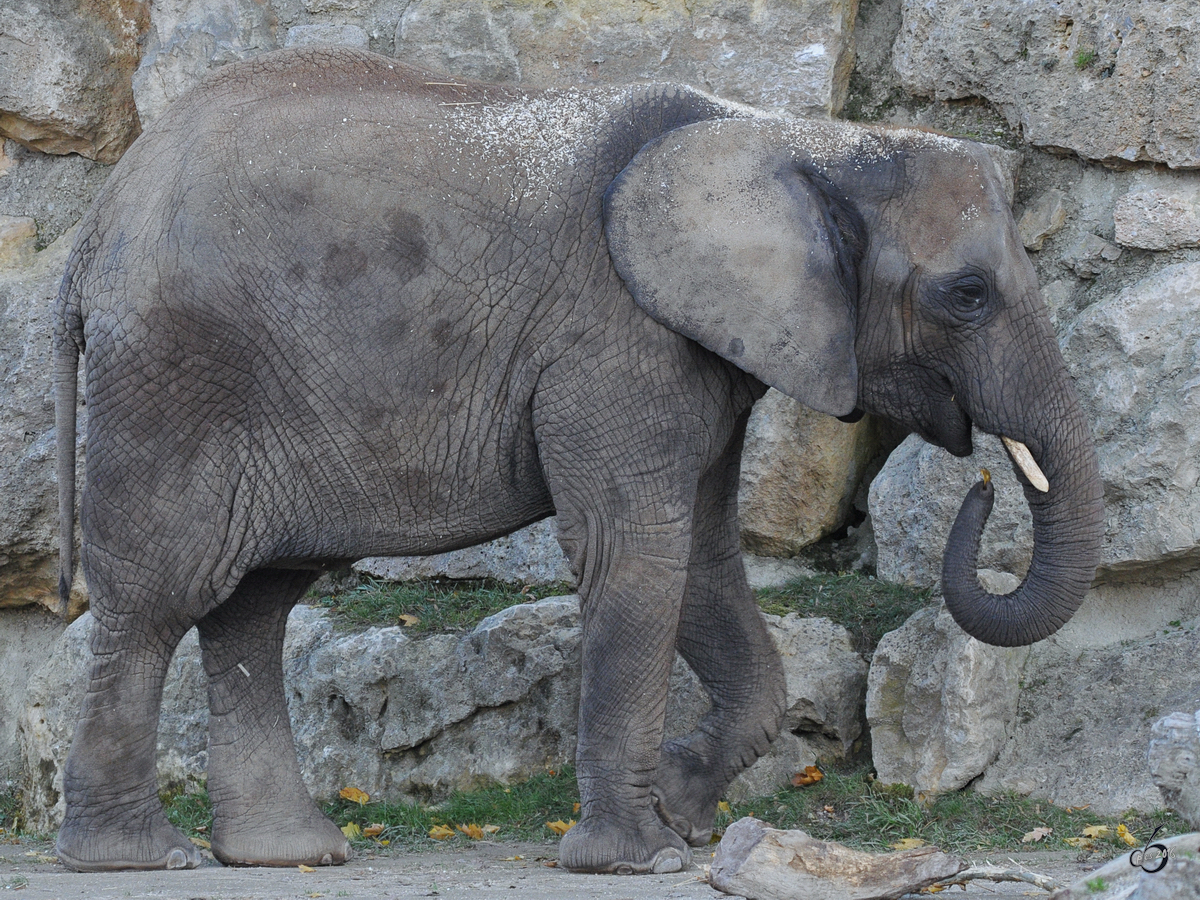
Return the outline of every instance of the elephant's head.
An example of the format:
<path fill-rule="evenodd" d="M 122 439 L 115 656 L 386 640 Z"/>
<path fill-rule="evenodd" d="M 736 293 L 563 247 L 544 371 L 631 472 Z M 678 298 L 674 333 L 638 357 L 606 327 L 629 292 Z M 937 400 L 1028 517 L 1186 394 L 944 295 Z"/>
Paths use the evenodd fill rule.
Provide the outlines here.
<path fill-rule="evenodd" d="M 1091 438 L 993 162 L 981 146 L 919 131 L 862 128 L 842 123 L 800 122 L 767 118 L 709 121 L 667 133 L 646 146 L 614 181 L 605 198 L 605 226 L 613 263 L 639 305 L 660 321 L 814 409 L 843 417 L 864 410 L 893 420 L 959 456 L 971 453 L 971 424 L 1006 439 L 1034 517 L 1034 558 L 1023 584 L 1010 595 L 992 595 L 980 588 L 976 575 L 977 545 L 994 497 L 988 479 L 972 488 L 953 527 L 944 558 L 943 588 L 949 609 L 965 631 L 986 642 L 1006 646 L 1027 644 L 1051 635 L 1073 615 L 1094 578 L 1103 526 L 1102 492 Z"/>

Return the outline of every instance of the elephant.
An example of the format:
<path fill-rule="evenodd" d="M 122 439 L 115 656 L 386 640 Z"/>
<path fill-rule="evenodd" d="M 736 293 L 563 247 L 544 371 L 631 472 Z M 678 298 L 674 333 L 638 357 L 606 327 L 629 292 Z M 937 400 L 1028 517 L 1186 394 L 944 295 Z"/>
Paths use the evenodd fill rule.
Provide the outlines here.
<path fill-rule="evenodd" d="M 1007 438 L 1036 525 L 1036 553 L 1023 585 L 1008 596 L 986 594 L 974 576 L 979 536 L 993 497 L 990 482 L 973 487 L 955 524 L 946 559 L 945 598 L 963 628 L 983 641 L 1009 646 L 1043 639 L 1069 619 L 1094 577 L 1102 526 L 1100 479 L 1090 435 L 992 159 L 981 146 L 928 132 L 768 114 L 676 84 L 538 90 L 455 80 L 356 49 L 301 48 L 226 65 L 148 126 L 114 169 L 79 228 L 57 300 L 53 335 L 63 596 L 71 585 L 78 364 L 84 359 L 88 423 L 79 551 L 94 617 L 90 679 L 64 773 L 65 814 L 58 857 L 73 870 L 195 867 L 198 852 L 166 819 L 155 790 L 155 732 L 165 672 L 175 644 L 196 625 L 208 681 L 212 854 L 231 865 L 340 864 L 353 853 L 341 831 L 317 810 L 299 774 L 283 689 L 281 653 L 287 614 L 321 572 L 366 556 L 434 554 L 474 544 L 556 514 L 560 541 L 577 577 L 582 613 L 582 674 L 576 766 L 581 818 L 559 842 L 561 865 L 574 872 L 676 872 L 712 834 L 716 807 L 729 782 L 763 753 L 779 731 L 786 696 L 781 664 L 748 587 L 739 549 L 736 486 L 750 407 L 771 385 L 823 414 L 885 417 L 960 456 L 972 452 L 972 426 Z M 663 743 L 667 680 L 677 650 L 698 675 L 713 704 L 694 732 Z"/>

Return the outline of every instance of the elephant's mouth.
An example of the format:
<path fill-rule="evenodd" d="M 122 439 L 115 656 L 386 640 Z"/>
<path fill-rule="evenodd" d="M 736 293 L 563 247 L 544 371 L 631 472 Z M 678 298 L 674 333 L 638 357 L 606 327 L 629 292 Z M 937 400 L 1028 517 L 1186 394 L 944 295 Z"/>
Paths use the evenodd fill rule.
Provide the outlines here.
<path fill-rule="evenodd" d="M 940 399 L 933 406 L 933 419 L 928 429 L 917 429 L 923 439 L 944 448 L 953 455 L 960 457 L 969 456 L 973 451 L 972 433 L 973 421 L 971 416 L 959 401 L 955 391 L 949 381 L 939 376 L 937 377 Z"/>

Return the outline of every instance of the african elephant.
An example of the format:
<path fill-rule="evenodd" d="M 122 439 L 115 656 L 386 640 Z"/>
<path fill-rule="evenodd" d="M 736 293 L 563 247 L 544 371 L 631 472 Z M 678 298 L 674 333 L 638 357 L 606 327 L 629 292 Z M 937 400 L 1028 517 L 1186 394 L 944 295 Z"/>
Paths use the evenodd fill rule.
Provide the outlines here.
<path fill-rule="evenodd" d="M 1021 478 L 1037 524 L 1037 549 L 1026 583 L 1009 597 L 983 594 L 973 572 L 991 487 L 978 485 L 965 501 L 947 566 L 946 595 L 962 626 L 987 642 L 1018 645 L 1045 637 L 1069 619 L 1093 577 L 1101 528 L 1100 480 L 1089 434 L 991 160 L 979 146 L 927 133 L 768 116 L 678 85 L 546 91 L 456 82 L 354 50 L 310 49 L 275 53 L 226 67 L 147 128 L 114 170 L 80 229 L 58 299 L 55 356 L 64 593 L 71 581 L 76 388 L 79 354 L 85 353 L 88 426 L 81 555 L 95 617 L 92 674 L 65 773 L 66 818 L 58 839 L 59 858 L 76 870 L 196 866 L 196 849 L 167 822 L 154 790 L 155 727 L 165 671 L 175 643 L 196 624 L 209 683 L 213 854 L 231 864 L 340 863 L 352 853 L 341 832 L 318 812 L 299 777 L 282 685 L 281 650 L 287 613 L 322 569 L 366 556 L 438 553 L 502 535 L 554 513 L 583 598 L 583 675 L 577 758 L 582 817 L 560 844 L 562 864 L 575 871 L 676 871 L 710 835 L 717 802 L 731 779 L 763 753 L 779 729 L 785 693 L 780 664 L 747 586 L 739 552 L 736 500 L 741 442 L 751 406 L 770 384 L 825 414 L 881 414 L 960 455 L 971 452 L 971 424 L 1021 443 L 1050 481 L 1045 492 Z M 692 735 L 662 744 L 666 685 L 676 648 L 704 682 L 713 707 Z"/>

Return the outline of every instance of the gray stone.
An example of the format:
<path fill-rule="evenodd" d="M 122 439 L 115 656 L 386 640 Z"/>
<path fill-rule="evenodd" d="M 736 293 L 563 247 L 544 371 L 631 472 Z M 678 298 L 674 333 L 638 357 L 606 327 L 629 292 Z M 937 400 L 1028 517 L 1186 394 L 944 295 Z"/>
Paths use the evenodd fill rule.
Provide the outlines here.
<path fill-rule="evenodd" d="M 852 501 L 869 463 L 880 452 L 875 420 L 869 417 L 851 425 L 813 411 L 773 389 L 756 403 L 746 430 L 738 502 L 742 547 L 762 556 L 793 556 L 806 546 L 845 526 L 852 508 Z"/>
<path fill-rule="evenodd" d="M 12 793 L 21 785 L 23 770 L 22 755 L 17 733 L 18 726 L 27 704 L 28 681 L 29 673 L 44 664 L 66 624 L 38 608 L 0 611 L 0 793 Z"/>
<path fill-rule="evenodd" d="M 873 760 L 880 782 L 909 784 L 920 798 L 961 789 L 985 771 L 999 753 L 1017 709 L 1021 671 L 1029 652 L 1028 648 L 1002 648 L 986 645 L 963 633 L 943 607 L 919 610 L 899 629 L 884 636 L 874 653 L 868 678 L 866 713 L 871 732 Z"/>
<path fill-rule="evenodd" d="M 1165 853 L 1168 862 L 1160 869 L 1161 856 L 1139 857 L 1147 860 L 1145 868 L 1131 864 L 1130 854 L 1123 853 L 1108 863 L 1088 873 L 1069 886 L 1049 894 L 1049 900 L 1200 900 L 1200 831 L 1155 840 L 1164 849 L 1150 853 Z"/>
<path fill-rule="evenodd" d="M 1169 188 L 1148 187 L 1132 190 L 1120 198 L 1114 210 L 1115 240 L 1123 246 L 1152 250 L 1172 250 L 1200 246 L 1200 184 L 1191 179 L 1188 184 Z"/>
<path fill-rule="evenodd" d="M 155 0 L 151 25 L 139 63 L 132 77 L 132 88 L 141 122 L 148 122 L 160 115 L 171 103 L 201 80 L 211 68 L 279 47 L 273 26 L 276 16 L 270 4 L 253 0 Z"/>
<path fill-rule="evenodd" d="M 800 4 L 781 2 L 752 3 L 748 1 L 688 3 L 677 0 L 636 8 L 594 0 L 545 5 L 492 4 L 479 0 L 415 0 L 406 7 L 395 38 L 395 56 L 458 76 L 551 85 L 608 84 L 650 80 L 683 82 L 706 88 L 725 98 L 750 103 L 761 108 L 827 116 L 841 109 L 853 60 L 851 33 L 857 4 L 848 0 L 817 0 Z"/>
<path fill-rule="evenodd" d="M 975 787 L 985 793 L 1012 791 L 1065 806 L 1091 805 L 1092 812 L 1115 816 L 1131 808 L 1144 811 L 1160 808 L 1164 801 L 1144 761 L 1152 736 L 1152 725 L 1166 710 L 1190 707 L 1200 695 L 1200 671 L 1194 661 L 1200 657 L 1200 574 L 1193 573 L 1177 580 L 1145 585 L 1126 583 L 1095 587 L 1075 617 L 1059 633 L 1033 646 L 1021 675 L 1022 689 L 1000 753 Z"/>
<path fill-rule="evenodd" d="M 749 585 L 752 590 L 782 587 L 796 580 L 815 576 L 817 572 L 798 559 L 782 559 L 771 557 L 760 557 L 744 552 L 743 559 Z"/>
<path fill-rule="evenodd" d="M 287 47 L 321 44 L 333 44 L 368 49 L 369 39 L 365 31 L 357 25 L 345 24 L 315 24 L 295 26 L 288 29 L 285 45 Z"/>
<path fill-rule="evenodd" d="M 66 236 L 35 256 L 27 266 L 0 270 L 0 495 L 5 501 L 0 506 L 0 608 L 40 603 L 57 612 L 57 489 L 54 466 L 55 440 L 50 352 L 51 310 L 72 238 Z M 85 609 L 86 593 L 80 575 L 72 600 L 72 616 Z M 85 409 L 79 408 L 79 474 L 82 478 L 83 427 L 86 423 Z"/>
<path fill-rule="evenodd" d="M 1063 256 L 1063 261 L 1078 277 L 1086 279 L 1094 278 L 1104 272 L 1107 266 L 1120 258 L 1122 251 L 1120 247 L 1092 233 L 1088 232 L 1080 235 L 1078 239 L 1069 246 Z"/>
<path fill-rule="evenodd" d="M 931 847 L 882 854 L 860 852 L 836 843 L 816 840 L 803 831 L 774 829 L 749 816 L 729 825 L 713 857 L 709 880 L 714 888 L 750 900 L 892 900 L 950 878 L 967 867 L 965 862 Z"/>
<path fill-rule="evenodd" d="M 1174 713 L 1161 719 L 1152 726 L 1148 755 L 1150 772 L 1167 806 L 1175 811 L 1195 829 L 1200 830 L 1200 710 L 1195 713 Z"/>
<path fill-rule="evenodd" d="M 37 236 L 33 249 L 39 251 L 47 247 L 73 227 L 92 202 L 111 168 L 78 155 L 60 156 L 49 155 L 23 146 L 14 141 L 0 140 L 0 203 L 0 215 L 34 219 L 37 226 Z M 27 258 L 18 262 L 20 266 L 30 265 L 34 260 Z"/>
<path fill-rule="evenodd" d="M 578 597 L 567 596 L 511 607 L 485 620 L 468 634 L 411 638 L 400 626 L 343 631 L 320 610 L 301 606 L 290 614 L 284 652 L 285 683 L 298 757 L 305 782 L 318 800 L 330 800 L 349 784 L 380 798 L 428 797 L 487 784 L 512 781 L 572 761 L 576 744 L 581 632 Z M 788 729 L 771 751 L 730 788 L 732 798 L 773 792 L 820 755 L 838 754 L 857 737 L 866 664 L 851 650 L 847 632 L 825 620 L 805 619 L 768 617 L 768 627 L 783 655 L 788 689 Z M 24 764 L 27 816 L 31 828 L 53 831 L 62 817 L 62 771 L 86 683 L 91 616 L 87 613 L 65 630 L 46 664 L 30 679 L 27 703 L 17 725 Z M 206 766 L 207 691 L 194 630 L 183 640 L 171 663 L 159 726 L 158 775 L 161 789 L 189 788 L 203 779 Z M 710 706 L 706 693 L 681 659 L 675 659 L 666 726 L 668 738 L 689 732 Z"/>
<path fill-rule="evenodd" d="M 0 215 L 0 268 L 10 268 L 29 263 L 34 253 L 37 229 L 35 220 L 29 217 Z"/>
<path fill-rule="evenodd" d="M 403 581 L 424 578 L 478 579 L 489 578 L 509 583 L 535 584 L 574 583 L 574 577 L 564 553 L 557 541 L 555 519 L 549 518 L 494 541 L 453 552 L 424 557 L 375 557 L 358 561 L 352 568 L 359 573 L 390 581 Z"/>
<path fill-rule="evenodd" d="M 1033 146 L 1070 149 L 1089 159 L 1164 162 L 1175 168 L 1200 166 L 1200 100 L 1194 67 L 1186 62 L 1200 53 L 1200 35 L 1194 27 L 1194 9 L 1189 0 L 1152 3 L 1086 0 L 993 0 L 987 3 L 930 3 L 923 0 L 903 0 L 903 24 L 894 48 L 893 62 L 907 91 L 944 100 L 978 96 L 993 102 Z"/>
<path fill-rule="evenodd" d="M 18 0 L 0 5 L 0 134 L 47 153 L 60 154 L 75 153 L 107 163 L 115 162 L 141 130 L 130 89 L 130 76 L 138 64 L 139 44 L 149 25 L 149 1 L 131 0 L 97 4 L 65 0 Z"/>
<path fill-rule="evenodd" d="M 1067 215 L 1068 198 L 1064 191 L 1052 188 L 1037 197 L 1031 205 L 1025 209 L 1018 223 L 1018 231 L 1025 247 L 1033 251 L 1040 251 L 1046 238 L 1060 231 L 1065 223 Z"/>

